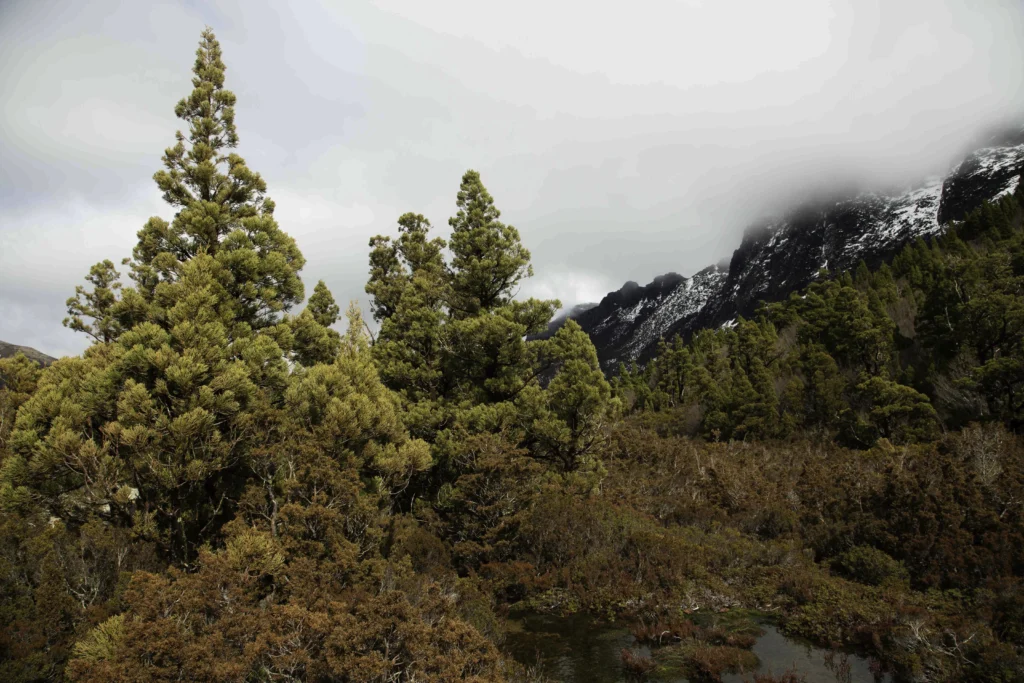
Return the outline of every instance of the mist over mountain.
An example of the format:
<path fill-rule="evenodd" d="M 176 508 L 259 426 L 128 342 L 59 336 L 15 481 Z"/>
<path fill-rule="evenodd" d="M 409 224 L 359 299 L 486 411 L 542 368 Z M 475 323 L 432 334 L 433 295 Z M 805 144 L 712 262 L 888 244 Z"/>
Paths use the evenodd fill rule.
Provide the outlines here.
<path fill-rule="evenodd" d="M 547 337 L 570 318 L 577 320 L 593 339 L 603 368 L 610 374 L 622 363 L 645 362 L 653 356 L 659 341 L 678 334 L 687 339 L 698 330 L 734 323 L 737 316 L 751 316 L 762 301 L 778 301 L 812 282 L 821 270 L 850 271 L 861 261 L 874 268 L 914 239 L 935 235 L 952 221 L 959 221 L 984 202 L 1014 192 L 1024 167 L 1024 128 L 1019 125 L 988 134 L 979 148 L 967 154 L 947 175 L 932 177 L 902 191 L 858 191 L 848 184 L 803 200 L 775 218 L 765 218 L 749 226 L 731 258 L 686 277 L 674 272 L 656 277 L 644 287 L 631 280 L 595 305 L 577 306 L 551 323 Z"/>

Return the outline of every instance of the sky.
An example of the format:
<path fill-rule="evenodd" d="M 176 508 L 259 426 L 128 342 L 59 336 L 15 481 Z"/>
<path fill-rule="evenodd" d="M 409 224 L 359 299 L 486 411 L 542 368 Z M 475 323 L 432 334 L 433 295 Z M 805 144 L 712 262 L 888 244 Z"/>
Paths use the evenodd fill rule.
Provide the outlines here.
<path fill-rule="evenodd" d="M 460 0 L 400 0 L 288 3 L 247 0 L 161 2 L 96 0 L 85 3 L 0 0 L 0 339 L 57 355 L 81 353 L 89 340 L 62 327 L 66 301 L 94 262 L 128 256 L 148 216 L 173 217 L 151 179 L 179 127 L 173 105 L 190 91 L 191 64 L 202 27 L 212 26 L 223 48 L 228 87 L 237 94 L 238 152 L 266 179 L 281 227 L 295 237 L 308 262 L 302 274 L 308 292 L 322 278 L 340 302 L 365 299 L 369 237 L 396 233 L 396 218 L 406 211 L 423 212 L 444 237 L 463 171 L 477 169 L 508 224 L 516 225 L 532 255 L 536 276 L 523 285 L 520 296 L 558 297 L 565 306 L 598 299 L 630 279 L 642 284 L 669 270 L 687 275 L 730 256 L 747 225 L 807 195 L 848 181 L 867 186 L 899 186 L 948 169 L 991 124 L 1024 120 L 1024 2 L 1020 0 L 635 0 L 629 2 L 522 0 L 512 3 Z"/>

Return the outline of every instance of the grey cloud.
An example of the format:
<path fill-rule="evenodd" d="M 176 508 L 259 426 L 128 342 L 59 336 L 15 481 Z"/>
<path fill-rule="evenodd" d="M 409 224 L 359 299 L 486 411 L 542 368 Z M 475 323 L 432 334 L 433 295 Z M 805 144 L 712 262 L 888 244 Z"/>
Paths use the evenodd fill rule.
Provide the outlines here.
<path fill-rule="evenodd" d="M 522 294 L 559 297 L 566 305 L 598 297 L 629 279 L 645 282 L 668 269 L 687 274 L 729 255 L 749 221 L 837 183 L 896 185 L 944 168 L 982 128 L 1024 111 L 1024 23 L 1019 2 L 804 0 L 783 3 L 644 0 L 630 5 L 525 1 L 494 15 L 471 1 L 291 4 L 262 2 L 122 3 L 107 0 L 73 6 L 35 2 L 7 3 L 0 12 L 0 100 L 0 338 L 52 353 L 80 352 L 86 341 L 60 328 L 64 301 L 94 261 L 130 254 L 135 232 L 153 213 L 168 216 L 150 179 L 177 127 L 173 105 L 187 91 L 194 46 L 203 25 L 213 25 L 224 47 L 229 85 L 239 96 L 240 153 L 267 179 L 283 227 L 296 237 L 307 258 L 306 288 L 323 278 L 339 300 L 363 299 L 368 237 L 391 230 L 403 211 L 423 212 L 444 235 L 462 171 L 479 169 L 507 221 L 519 227 L 538 273 Z"/>

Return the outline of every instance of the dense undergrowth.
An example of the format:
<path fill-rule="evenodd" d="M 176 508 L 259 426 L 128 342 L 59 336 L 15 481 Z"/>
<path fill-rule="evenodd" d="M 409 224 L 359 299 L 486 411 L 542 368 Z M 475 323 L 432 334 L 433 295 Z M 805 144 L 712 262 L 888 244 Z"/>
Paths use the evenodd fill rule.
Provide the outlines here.
<path fill-rule="evenodd" d="M 263 181 L 235 153 L 234 96 L 226 90 L 219 46 L 207 31 L 197 54 L 193 92 L 175 111 L 188 124 L 154 178 L 176 215 L 146 222 L 128 266 L 130 287 L 109 261 L 97 265 L 69 304 L 67 325 L 95 337 L 89 351 L 42 369 L 21 356 L 0 363 L 0 678 L 12 681 L 272 680 L 365 681 L 534 680 L 541 676 L 499 654 L 508 609 L 588 612 L 633 623 L 637 639 L 660 650 L 652 661 L 627 650 L 623 663 L 636 676 L 655 676 L 671 662 L 697 680 L 751 667 L 749 611 L 773 617 L 786 630 L 821 644 L 858 648 L 899 680 L 1015 681 L 1024 678 L 1024 445 L 1019 435 L 1024 407 L 1024 239 L 1020 211 L 1024 190 L 984 206 L 941 238 L 908 246 L 889 266 L 831 277 L 733 327 L 665 343 L 656 361 L 606 382 L 587 334 L 570 321 L 550 340 L 526 341 L 546 326 L 559 303 L 513 298 L 531 258 L 474 171 L 463 176 L 448 241 L 430 237 L 427 218 L 410 212 L 399 219 L 398 236 L 373 238 L 367 291 L 380 330 L 371 339 L 354 307 L 345 335 L 331 329 L 341 311 L 321 282 L 299 315 L 288 312 L 304 297 L 299 247 L 277 225 Z M 710 625 L 694 615 L 725 615 Z"/>

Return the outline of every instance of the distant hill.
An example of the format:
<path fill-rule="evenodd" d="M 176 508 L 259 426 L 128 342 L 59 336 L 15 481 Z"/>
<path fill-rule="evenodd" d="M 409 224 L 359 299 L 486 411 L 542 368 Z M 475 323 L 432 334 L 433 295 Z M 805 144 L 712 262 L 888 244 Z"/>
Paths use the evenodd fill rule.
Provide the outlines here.
<path fill-rule="evenodd" d="M 33 348 L 0 341 L 0 358 L 10 358 L 20 352 L 30 359 L 39 363 L 44 367 L 53 363 L 56 359 L 41 352 Z"/>

